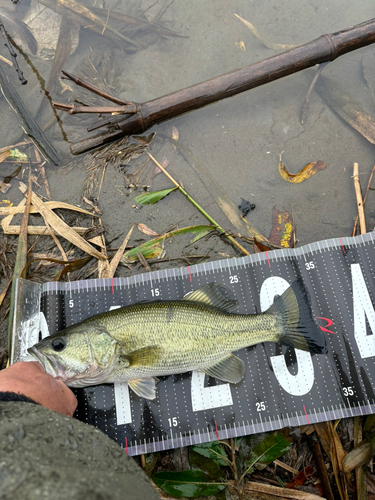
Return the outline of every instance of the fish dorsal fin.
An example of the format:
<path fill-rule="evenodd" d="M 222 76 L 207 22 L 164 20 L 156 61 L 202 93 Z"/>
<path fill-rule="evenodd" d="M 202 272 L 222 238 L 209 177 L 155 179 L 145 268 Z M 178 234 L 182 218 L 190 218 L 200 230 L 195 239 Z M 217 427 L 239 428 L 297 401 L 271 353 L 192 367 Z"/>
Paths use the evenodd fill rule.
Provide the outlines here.
<path fill-rule="evenodd" d="M 215 307 L 227 312 L 232 312 L 236 309 L 238 305 L 237 301 L 231 292 L 224 286 L 218 283 L 214 282 L 207 284 L 185 296 L 182 300 L 189 301 L 199 302 L 199 303 Z"/>
<path fill-rule="evenodd" d="M 210 367 L 203 370 L 206 374 L 217 379 L 234 384 L 239 382 L 243 379 L 245 371 L 244 362 L 240 359 L 232 354 L 231 354 L 225 358 L 214 365 Z"/>
<path fill-rule="evenodd" d="M 162 355 L 163 349 L 156 345 L 151 345 L 153 346 L 148 346 L 132 352 L 124 355 L 123 357 L 129 362 L 129 367 L 142 366 L 151 367 L 160 360 L 160 356 Z"/>
<path fill-rule="evenodd" d="M 139 396 L 148 399 L 152 400 L 156 398 L 156 380 L 153 378 L 147 378 L 145 379 L 135 379 L 128 381 L 128 384 L 133 391 Z"/>

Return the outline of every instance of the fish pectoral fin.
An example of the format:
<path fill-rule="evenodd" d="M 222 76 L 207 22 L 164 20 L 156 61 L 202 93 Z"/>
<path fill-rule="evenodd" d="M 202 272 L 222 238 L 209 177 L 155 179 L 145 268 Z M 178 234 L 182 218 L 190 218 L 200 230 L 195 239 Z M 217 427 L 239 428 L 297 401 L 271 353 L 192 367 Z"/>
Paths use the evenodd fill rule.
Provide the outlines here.
<path fill-rule="evenodd" d="M 156 398 L 156 382 L 154 378 L 146 378 L 144 379 L 136 379 L 128 381 L 128 384 L 131 388 L 137 395 L 146 399 L 152 400 Z"/>
<path fill-rule="evenodd" d="M 138 350 L 131 352 L 123 356 L 129 361 L 129 367 L 140 366 L 147 366 L 147 367 L 151 366 L 159 361 L 163 351 L 163 349 L 156 345 L 148 346 Z"/>
<path fill-rule="evenodd" d="M 239 382 L 243 379 L 245 371 L 244 362 L 240 359 L 232 354 L 212 366 L 203 370 L 202 371 L 208 375 L 223 381 L 235 384 Z"/>
<path fill-rule="evenodd" d="M 226 312 L 230 312 L 235 310 L 238 306 L 238 302 L 235 298 L 231 291 L 224 286 L 218 283 L 214 282 L 207 284 L 185 296 L 182 300 L 187 301 L 199 302 L 199 303 L 215 307 L 220 309 Z"/>

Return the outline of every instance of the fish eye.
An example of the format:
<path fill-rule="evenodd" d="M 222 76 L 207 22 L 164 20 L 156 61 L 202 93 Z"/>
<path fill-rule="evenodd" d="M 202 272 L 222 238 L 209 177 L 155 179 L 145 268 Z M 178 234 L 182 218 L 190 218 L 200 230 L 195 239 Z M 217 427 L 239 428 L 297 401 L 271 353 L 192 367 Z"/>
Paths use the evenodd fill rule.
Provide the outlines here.
<path fill-rule="evenodd" d="M 57 338 L 53 340 L 51 344 L 54 351 L 60 352 L 60 351 L 64 350 L 66 346 L 66 342 L 65 339 L 61 338 Z"/>

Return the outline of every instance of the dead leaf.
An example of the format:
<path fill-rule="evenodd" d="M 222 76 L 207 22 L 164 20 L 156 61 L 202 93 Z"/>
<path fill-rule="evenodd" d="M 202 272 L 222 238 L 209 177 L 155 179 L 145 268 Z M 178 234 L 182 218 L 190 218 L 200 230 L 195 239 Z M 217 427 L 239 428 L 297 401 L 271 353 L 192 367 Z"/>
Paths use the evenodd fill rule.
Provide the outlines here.
<path fill-rule="evenodd" d="M 103 270 L 101 277 L 106 278 L 111 278 L 113 277 L 118 266 L 122 258 L 127 244 L 129 240 L 134 227 L 134 223 L 133 225 L 124 240 L 124 241 L 116 253 L 112 260 L 107 269 Z"/>
<path fill-rule="evenodd" d="M 307 466 L 298 473 L 295 476 L 288 484 L 287 482 L 286 488 L 293 489 L 297 489 L 301 486 L 305 484 L 305 483 L 308 478 L 310 480 L 313 475 L 315 471 L 315 467 L 314 465 L 311 465 Z M 313 478 L 316 479 L 316 477 Z"/>
<path fill-rule="evenodd" d="M 8 183 L 1 182 L 0 185 L 0 192 L 4 194 L 6 194 L 9 189 L 10 189 L 11 185 L 12 184 Z"/>
<path fill-rule="evenodd" d="M 326 454 L 329 458 L 334 472 L 337 488 L 338 488 L 341 500 L 348 500 L 348 495 L 347 486 L 350 482 L 350 474 L 344 474 L 341 470 L 341 465 L 346 455 L 339 437 L 333 426 L 332 422 L 324 422 L 317 424 L 313 424 L 318 436 L 321 444 Z"/>
<path fill-rule="evenodd" d="M 179 133 L 178 129 L 174 126 L 172 126 L 171 129 L 171 138 L 176 141 L 180 140 L 179 139 Z"/>
<path fill-rule="evenodd" d="M 235 16 L 252 31 L 252 32 L 267 48 L 275 50 L 290 49 L 296 47 L 296 45 L 290 44 L 289 45 L 285 44 L 276 44 L 267 41 L 262 38 L 254 26 L 248 21 L 242 18 L 236 14 L 234 13 Z"/>
<path fill-rule="evenodd" d="M 9 280 L 5 287 L 0 295 L 0 306 L 1 306 L 5 297 L 9 287 L 12 282 L 13 276 L 9 279 Z"/>
<path fill-rule="evenodd" d="M 259 253 L 263 252 L 270 251 L 272 248 L 265 245 L 261 242 L 255 238 L 253 239 L 254 249 L 254 253 Z"/>
<path fill-rule="evenodd" d="M 31 200 L 32 204 L 56 232 L 60 235 L 85 252 L 100 260 L 106 258 L 101 253 L 80 236 L 51 210 L 48 206 L 40 200 L 36 194 L 32 193 L 31 196 Z M 22 192 L 27 188 L 23 183 L 20 183 L 20 188 Z"/>
<path fill-rule="evenodd" d="M 160 235 L 148 227 L 146 225 L 141 223 L 137 223 L 137 227 L 139 231 L 143 232 L 145 234 L 153 236 L 158 236 Z"/>
<path fill-rule="evenodd" d="M 295 228 L 292 217 L 287 211 L 278 210 L 274 205 L 273 209 L 272 220 L 272 228 L 271 233 L 269 237 L 269 241 L 276 246 L 287 248 L 294 247 Z"/>
<path fill-rule="evenodd" d="M 150 272 L 151 270 L 150 266 L 149 266 L 147 261 L 145 257 L 143 255 L 141 251 L 137 256 L 139 260 L 143 266 L 146 270 L 146 271 Z"/>
<path fill-rule="evenodd" d="M 321 161 L 312 162 L 308 164 L 297 174 L 290 174 L 281 160 L 281 153 L 279 156 L 279 162 L 278 169 L 280 174 L 283 179 L 291 183 L 299 183 L 307 179 L 318 172 L 318 171 L 322 170 L 326 168 L 328 164 Z"/>
<path fill-rule="evenodd" d="M 243 51 L 246 51 L 246 49 L 245 45 L 243 41 L 239 41 L 238 43 L 236 40 L 235 44 L 236 48 L 237 48 Z"/>
<path fill-rule="evenodd" d="M 102 213 L 98 208 L 97 204 L 93 203 L 95 202 L 85 197 L 83 197 L 83 201 L 91 206 L 98 215 L 101 215 Z"/>
<path fill-rule="evenodd" d="M 4 161 L 4 160 L 10 156 L 11 152 L 10 150 L 6 150 L 6 151 L 0 153 L 0 163 Z"/>
<path fill-rule="evenodd" d="M 374 475 L 369 472 L 366 472 L 366 488 L 368 496 L 368 499 L 370 500 L 375 498 L 375 479 Z"/>
<path fill-rule="evenodd" d="M 99 236 L 105 232 L 104 228 L 102 225 L 98 225 L 98 226 L 91 227 L 87 229 L 84 235 L 84 239 L 88 240 L 86 241 L 91 241 L 95 239 L 98 235 Z"/>
<path fill-rule="evenodd" d="M 61 209 L 66 209 L 75 211 L 91 216 L 95 216 L 91 212 L 67 203 L 56 201 L 49 201 L 44 203 L 48 208 L 52 210 L 60 208 Z M 6 207 L 0 207 L 0 217 L 1 215 L 5 216 L 18 214 L 24 211 L 21 206 L 10 206 Z M 30 214 L 39 213 L 34 207 L 30 207 Z"/>

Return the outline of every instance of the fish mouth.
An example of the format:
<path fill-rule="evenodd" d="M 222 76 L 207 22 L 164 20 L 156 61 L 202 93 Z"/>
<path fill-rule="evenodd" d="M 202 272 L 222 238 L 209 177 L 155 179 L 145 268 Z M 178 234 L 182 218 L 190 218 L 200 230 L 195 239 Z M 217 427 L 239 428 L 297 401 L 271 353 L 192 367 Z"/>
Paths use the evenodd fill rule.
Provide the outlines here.
<path fill-rule="evenodd" d="M 57 379 L 64 380 L 63 373 L 62 369 L 53 357 L 50 357 L 39 352 L 34 345 L 28 349 L 29 354 L 35 358 L 42 366 L 47 374 L 52 376 Z"/>

